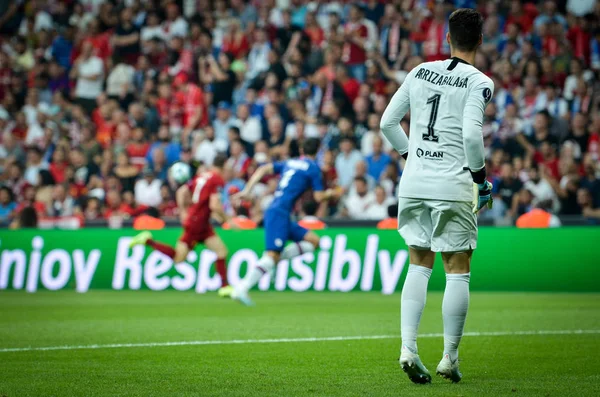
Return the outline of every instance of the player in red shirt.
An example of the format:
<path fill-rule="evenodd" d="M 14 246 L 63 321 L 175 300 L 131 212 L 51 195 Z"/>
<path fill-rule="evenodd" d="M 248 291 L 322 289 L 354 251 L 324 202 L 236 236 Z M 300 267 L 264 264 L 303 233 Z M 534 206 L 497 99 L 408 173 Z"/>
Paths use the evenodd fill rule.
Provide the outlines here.
<path fill-rule="evenodd" d="M 176 244 L 175 248 L 153 240 L 150 232 L 145 231 L 137 235 L 131 240 L 130 247 L 137 245 L 147 245 L 173 259 L 173 263 L 179 263 L 185 260 L 188 254 L 198 243 L 202 243 L 207 248 L 217 254 L 216 269 L 222 279 L 222 286 L 219 290 L 219 296 L 226 297 L 230 296 L 233 289 L 228 283 L 226 260 L 228 252 L 222 240 L 214 231 L 210 221 L 211 217 L 217 218 L 221 221 L 232 223 L 222 206 L 219 190 L 224 187 L 223 168 L 227 159 L 224 154 L 220 154 L 215 157 L 212 169 L 195 176 L 186 184 L 180 187 L 177 191 L 176 196 L 184 231 Z"/>

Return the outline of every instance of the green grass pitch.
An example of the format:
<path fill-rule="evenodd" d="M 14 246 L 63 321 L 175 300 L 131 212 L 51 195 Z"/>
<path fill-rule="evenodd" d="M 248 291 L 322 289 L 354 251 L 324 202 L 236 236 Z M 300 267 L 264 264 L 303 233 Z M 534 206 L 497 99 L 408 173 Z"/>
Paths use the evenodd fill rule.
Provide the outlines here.
<path fill-rule="evenodd" d="M 460 352 L 463 381 L 453 385 L 435 376 L 432 385 L 412 385 L 397 364 L 399 348 L 399 294 L 385 296 L 375 293 L 253 293 L 257 307 L 247 308 L 216 296 L 177 292 L 121 291 L 93 291 L 83 295 L 69 291 L 28 294 L 22 292 L 0 291 L 0 396 L 380 396 L 600 396 L 600 294 L 472 293 L 466 332 L 498 332 L 499 336 L 475 335 L 464 337 Z M 376 335 L 386 336 L 381 339 L 298 341 L 259 343 L 175 345 L 165 346 L 165 342 L 216 341 L 342 337 L 366 337 Z M 441 293 L 430 293 L 421 326 L 421 333 L 441 333 Z M 441 355 L 442 337 L 431 335 L 418 340 L 421 358 L 433 372 Z M 518 331 L 567 331 L 588 329 L 588 334 L 509 335 Z M 156 343 L 160 346 L 77 348 L 71 346 Z M 34 350 L 6 351 L 11 348 L 57 347 L 68 346 L 63 350 Z"/>

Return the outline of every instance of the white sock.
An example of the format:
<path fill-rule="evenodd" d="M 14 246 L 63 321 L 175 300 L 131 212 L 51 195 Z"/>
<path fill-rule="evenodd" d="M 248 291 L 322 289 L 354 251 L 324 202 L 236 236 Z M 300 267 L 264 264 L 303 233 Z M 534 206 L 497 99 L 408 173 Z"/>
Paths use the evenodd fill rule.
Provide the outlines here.
<path fill-rule="evenodd" d="M 301 241 L 299 242 L 290 244 L 284 248 L 281 254 L 281 259 L 285 260 L 310 252 L 314 252 L 315 248 L 314 245 L 307 241 Z"/>
<path fill-rule="evenodd" d="M 258 262 L 257 266 L 251 268 L 244 278 L 238 285 L 238 289 L 246 293 L 259 282 L 259 281 L 264 274 L 269 272 L 275 267 L 275 263 L 273 259 L 268 255 L 264 254 Z"/>
<path fill-rule="evenodd" d="M 444 355 L 448 354 L 451 361 L 455 361 L 458 357 L 458 347 L 462 337 L 469 304 L 469 287 L 470 273 L 464 274 L 446 274 L 446 285 L 443 299 L 442 308 L 444 331 Z"/>
<path fill-rule="evenodd" d="M 410 264 L 402 291 L 401 304 L 401 329 L 402 345 L 417 354 L 417 346 L 416 342 L 418 329 L 421 317 L 426 301 L 428 282 L 432 273 L 432 269 L 417 265 Z"/>

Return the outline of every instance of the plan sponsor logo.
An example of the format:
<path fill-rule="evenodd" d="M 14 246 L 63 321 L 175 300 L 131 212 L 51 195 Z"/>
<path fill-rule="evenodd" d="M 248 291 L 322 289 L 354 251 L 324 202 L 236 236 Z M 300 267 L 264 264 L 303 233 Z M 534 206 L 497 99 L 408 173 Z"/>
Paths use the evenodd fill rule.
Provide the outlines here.
<path fill-rule="evenodd" d="M 417 157 L 426 159 L 427 160 L 442 161 L 443 159 L 443 152 L 441 151 L 436 151 L 424 150 L 420 148 L 417 148 L 416 155 L 417 153 Z"/>

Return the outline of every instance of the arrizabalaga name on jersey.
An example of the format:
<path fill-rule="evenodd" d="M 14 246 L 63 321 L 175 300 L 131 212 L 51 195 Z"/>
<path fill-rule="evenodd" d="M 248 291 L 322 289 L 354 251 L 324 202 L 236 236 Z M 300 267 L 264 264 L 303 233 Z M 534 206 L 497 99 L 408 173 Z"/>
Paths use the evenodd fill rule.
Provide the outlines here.
<path fill-rule="evenodd" d="M 456 76 L 445 76 L 433 71 L 427 69 L 422 67 L 418 71 L 415 76 L 415 78 L 426 81 L 429 83 L 434 84 L 440 86 L 451 86 L 459 88 L 467 88 L 468 81 L 468 77 L 463 78 Z"/>

